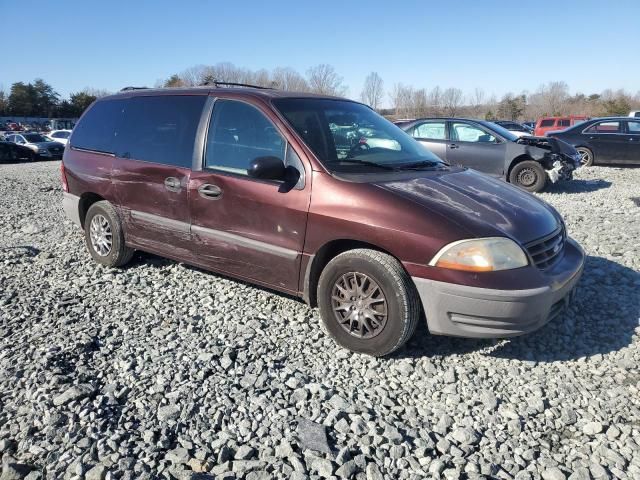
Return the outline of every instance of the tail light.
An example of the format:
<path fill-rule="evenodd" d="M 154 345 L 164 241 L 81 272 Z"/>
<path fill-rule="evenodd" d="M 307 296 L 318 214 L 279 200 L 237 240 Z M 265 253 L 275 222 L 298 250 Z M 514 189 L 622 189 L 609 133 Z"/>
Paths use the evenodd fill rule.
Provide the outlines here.
<path fill-rule="evenodd" d="M 61 178 L 62 188 L 63 191 L 68 193 L 69 190 L 66 175 L 64 164 L 65 163 L 61 162 L 60 167 Z"/>

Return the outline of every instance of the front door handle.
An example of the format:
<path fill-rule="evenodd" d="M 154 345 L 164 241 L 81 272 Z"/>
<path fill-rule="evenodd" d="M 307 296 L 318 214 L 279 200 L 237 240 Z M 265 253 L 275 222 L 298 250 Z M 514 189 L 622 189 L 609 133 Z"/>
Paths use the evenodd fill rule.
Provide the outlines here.
<path fill-rule="evenodd" d="M 164 180 L 164 183 L 165 187 L 168 191 L 175 192 L 180 192 L 181 190 L 181 183 L 179 179 L 175 177 L 169 177 Z"/>
<path fill-rule="evenodd" d="M 208 199 L 219 199 L 222 195 L 222 189 L 216 185 L 210 184 L 203 184 L 198 188 L 198 192 L 201 197 Z"/>
<path fill-rule="evenodd" d="M 452 149 L 456 149 L 460 147 L 457 144 L 453 143 L 451 144 L 449 144 L 449 147 Z"/>

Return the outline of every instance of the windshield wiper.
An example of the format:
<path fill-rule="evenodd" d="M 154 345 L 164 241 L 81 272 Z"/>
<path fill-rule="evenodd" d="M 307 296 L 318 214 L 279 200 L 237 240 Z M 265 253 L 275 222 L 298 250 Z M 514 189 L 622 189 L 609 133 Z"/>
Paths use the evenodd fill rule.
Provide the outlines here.
<path fill-rule="evenodd" d="M 448 164 L 442 162 L 432 161 L 420 161 L 416 162 L 407 164 L 403 164 L 396 167 L 397 170 L 417 170 L 425 168 L 429 168 L 439 166 L 448 166 Z"/>
<path fill-rule="evenodd" d="M 360 165 L 376 167 L 381 169 L 393 171 L 397 169 L 394 167 L 378 163 L 365 160 L 359 160 L 346 158 L 340 160 L 337 162 L 331 162 L 335 164 L 343 163 L 358 164 Z"/>

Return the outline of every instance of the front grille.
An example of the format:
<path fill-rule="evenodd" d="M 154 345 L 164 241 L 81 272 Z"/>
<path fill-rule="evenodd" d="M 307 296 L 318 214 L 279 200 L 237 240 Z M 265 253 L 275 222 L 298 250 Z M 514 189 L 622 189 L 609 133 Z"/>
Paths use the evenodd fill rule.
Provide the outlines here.
<path fill-rule="evenodd" d="M 48 149 L 50 153 L 55 154 L 62 154 L 63 150 L 63 148 L 61 147 L 51 147 Z"/>
<path fill-rule="evenodd" d="M 551 234 L 527 244 L 526 248 L 534 263 L 539 269 L 544 270 L 550 268 L 560 259 L 563 252 L 566 239 L 566 234 L 563 225 Z"/>

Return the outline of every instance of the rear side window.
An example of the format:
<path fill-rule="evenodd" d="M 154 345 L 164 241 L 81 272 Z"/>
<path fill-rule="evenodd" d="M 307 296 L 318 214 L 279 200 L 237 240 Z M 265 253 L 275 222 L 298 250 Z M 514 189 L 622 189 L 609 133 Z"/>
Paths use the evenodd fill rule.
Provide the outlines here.
<path fill-rule="evenodd" d="M 75 128 L 71 140 L 71 145 L 78 148 L 107 153 L 115 153 L 115 132 L 122 113 L 125 101 L 121 99 L 116 100 L 105 100 L 97 102 L 85 113 L 81 120 Z"/>
<path fill-rule="evenodd" d="M 606 121 L 604 122 L 600 122 L 593 125 L 586 130 L 584 130 L 588 133 L 611 133 L 615 134 L 616 133 L 620 133 L 620 122 L 616 121 Z"/>
<path fill-rule="evenodd" d="M 571 124 L 571 123 L 570 119 L 559 119 L 558 121 L 558 125 L 561 126 L 570 126 Z"/>
<path fill-rule="evenodd" d="M 549 127 L 554 126 L 555 120 L 556 119 L 544 119 L 546 120 L 542 120 L 540 124 L 540 127 Z"/>
<path fill-rule="evenodd" d="M 633 134 L 640 134 L 640 121 L 631 121 L 627 122 L 628 132 L 628 133 Z"/>
<path fill-rule="evenodd" d="M 187 168 L 191 167 L 196 132 L 206 97 L 202 95 L 194 96 L 166 96 L 139 96 L 130 98 L 127 102 L 123 121 L 121 126 L 118 130 L 118 155 L 127 158 Z"/>
<path fill-rule="evenodd" d="M 265 156 L 274 156 L 284 160 L 284 156 L 286 143 L 273 124 L 256 108 L 246 103 L 230 100 L 218 100 L 215 104 L 213 114 L 208 133 L 205 158 L 205 167 L 245 175 L 251 162 L 258 157 Z"/>
<path fill-rule="evenodd" d="M 417 138 L 421 138 L 441 140 L 446 140 L 446 133 L 445 122 L 428 122 L 417 126 L 413 132 L 413 136 Z"/>

